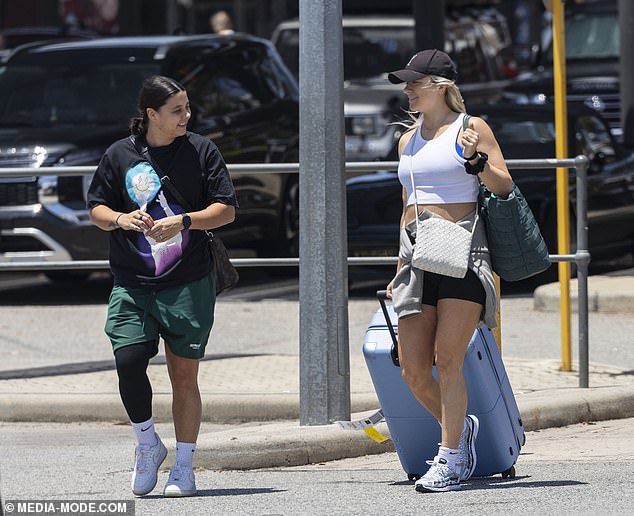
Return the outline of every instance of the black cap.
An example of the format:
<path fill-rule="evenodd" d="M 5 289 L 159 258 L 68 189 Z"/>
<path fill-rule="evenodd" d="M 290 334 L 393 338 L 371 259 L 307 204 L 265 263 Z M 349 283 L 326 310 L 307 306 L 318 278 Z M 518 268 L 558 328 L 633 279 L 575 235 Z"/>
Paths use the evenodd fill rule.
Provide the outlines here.
<path fill-rule="evenodd" d="M 436 49 L 427 49 L 415 54 L 403 69 L 392 72 L 388 74 L 388 79 L 391 83 L 395 84 L 417 80 L 427 75 L 431 75 L 443 77 L 453 81 L 457 79 L 457 72 L 456 65 L 446 53 Z"/>

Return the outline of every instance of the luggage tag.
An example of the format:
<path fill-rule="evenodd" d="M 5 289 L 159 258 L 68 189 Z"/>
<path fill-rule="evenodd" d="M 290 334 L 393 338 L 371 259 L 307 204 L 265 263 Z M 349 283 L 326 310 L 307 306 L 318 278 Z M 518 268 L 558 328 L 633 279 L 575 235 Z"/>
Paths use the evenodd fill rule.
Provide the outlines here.
<path fill-rule="evenodd" d="M 379 443 L 383 443 L 391 438 L 385 436 L 378 431 L 374 426 L 385 420 L 382 410 L 380 408 L 378 411 L 369 416 L 369 417 L 353 421 L 337 421 L 336 423 L 344 430 L 355 430 L 353 431 L 363 430 L 370 438 Z"/>

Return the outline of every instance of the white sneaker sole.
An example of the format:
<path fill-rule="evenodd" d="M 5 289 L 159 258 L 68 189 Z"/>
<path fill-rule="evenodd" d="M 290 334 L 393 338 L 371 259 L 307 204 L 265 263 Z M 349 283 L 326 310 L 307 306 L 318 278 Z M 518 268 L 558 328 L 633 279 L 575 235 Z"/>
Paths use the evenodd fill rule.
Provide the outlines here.
<path fill-rule="evenodd" d="M 173 489 L 165 488 L 163 495 L 165 497 L 186 497 L 193 496 L 197 493 L 197 489 L 184 491 L 176 488 Z"/>
<path fill-rule="evenodd" d="M 469 480 L 473 474 L 476 468 L 477 463 L 476 444 L 476 440 L 478 435 L 479 429 L 479 419 L 475 416 L 468 416 L 472 426 L 471 437 L 469 444 L 469 452 L 472 459 L 471 466 L 469 470 L 462 478 L 461 476 L 461 481 Z"/>
<path fill-rule="evenodd" d="M 132 491 L 135 496 L 143 496 L 150 493 L 156 486 L 158 479 L 158 471 L 160 467 L 165 460 L 167 456 L 168 452 L 167 448 L 162 443 L 162 456 L 159 461 L 156 469 L 157 473 L 154 480 L 154 483 L 149 489 L 141 491 L 142 490 L 136 490 L 132 487 Z M 132 481 L 132 486 L 134 485 L 134 475 Z"/>
<path fill-rule="evenodd" d="M 417 492 L 444 492 L 451 491 L 460 490 L 461 488 L 460 484 L 452 484 L 442 487 L 437 487 L 425 486 L 421 484 L 415 484 L 415 488 Z"/>

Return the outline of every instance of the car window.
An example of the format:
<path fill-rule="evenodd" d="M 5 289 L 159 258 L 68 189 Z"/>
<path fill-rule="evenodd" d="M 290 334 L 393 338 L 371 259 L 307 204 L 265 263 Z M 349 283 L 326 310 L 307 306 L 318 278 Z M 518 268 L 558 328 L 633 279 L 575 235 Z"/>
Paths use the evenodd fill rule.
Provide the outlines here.
<path fill-rule="evenodd" d="M 377 76 L 401 66 L 408 61 L 415 52 L 414 37 L 414 26 L 366 26 L 364 27 L 343 27 L 343 36 L 344 80 Z M 275 42 L 277 49 L 285 64 L 297 78 L 299 74 L 299 30 L 295 28 L 281 30 Z"/>
<path fill-rule="evenodd" d="M 249 49 L 226 53 L 211 54 L 200 59 L 193 59 L 188 56 L 176 57 L 173 63 L 174 75 L 187 89 L 194 108 L 198 110 L 197 117 L 204 118 L 223 115 L 257 108 L 279 97 L 282 85 L 271 76 L 273 72 L 266 62 L 266 50 L 262 47 L 254 47 Z"/>
<path fill-rule="evenodd" d="M 458 26 L 453 28 L 447 27 L 447 36 L 445 46 L 445 52 L 450 55 L 455 62 L 458 70 L 459 70 L 458 83 L 473 83 L 490 80 L 490 74 L 487 63 L 487 59 L 484 52 L 480 41 L 474 30 L 464 27 Z"/>
<path fill-rule="evenodd" d="M 286 29 L 280 31 L 276 39 L 275 45 L 278 52 L 284 63 L 296 78 L 299 76 L 299 30 L 295 29 Z"/>
<path fill-rule="evenodd" d="M 568 58 L 590 58 L 619 57 L 619 26 L 617 13 L 602 15 L 575 15 L 566 23 L 566 53 Z"/>
<path fill-rule="evenodd" d="M 568 16 L 566 20 L 565 33 L 567 59 L 586 59 L 619 58 L 619 28 L 618 13 L 614 13 L 595 13 L 591 14 L 579 13 Z M 545 55 L 548 64 L 552 64 L 552 40 Z"/>
<path fill-rule="evenodd" d="M 104 124 L 114 124 L 119 125 L 135 114 L 138 91 L 144 78 L 158 72 L 157 65 L 137 63 L 97 63 L 75 62 L 70 58 L 66 64 L 49 63 L 43 59 L 42 64 L 8 66 L 0 70 L 0 126 L 22 126 L 43 127 L 66 126 L 92 126 Z"/>
<path fill-rule="evenodd" d="M 413 27 L 384 27 L 343 28 L 344 76 L 345 80 L 368 77 L 378 76 L 407 62 L 415 52 Z"/>
<path fill-rule="evenodd" d="M 550 158 L 554 155 L 555 147 L 555 128 L 554 121 L 546 120 L 522 120 L 518 118 L 510 119 L 497 114 L 491 117 L 485 117 L 492 129 L 506 159 L 537 158 Z"/>
<path fill-rule="evenodd" d="M 539 143 L 543 144 L 555 141 L 555 127 L 554 122 L 529 120 L 522 121 L 518 120 L 506 120 L 502 118 L 498 118 L 489 122 L 492 126 L 496 137 L 499 141 L 516 144 L 533 143 Z"/>
<path fill-rule="evenodd" d="M 584 115 L 577 118 L 577 125 L 575 135 L 576 146 L 575 153 L 585 155 L 592 159 L 597 152 L 602 152 L 608 162 L 613 161 L 616 157 L 616 153 L 609 130 L 603 122 L 597 117 L 590 115 Z"/>

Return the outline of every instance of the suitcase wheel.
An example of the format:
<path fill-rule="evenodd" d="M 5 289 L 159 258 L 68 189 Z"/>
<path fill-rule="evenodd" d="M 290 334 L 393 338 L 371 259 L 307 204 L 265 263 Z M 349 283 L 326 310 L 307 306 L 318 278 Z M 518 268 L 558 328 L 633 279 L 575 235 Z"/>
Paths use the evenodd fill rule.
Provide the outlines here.
<path fill-rule="evenodd" d="M 512 479 L 516 477 L 516 471 L 514 466 L 511 466 L 509 469 L 503 472 L 502 473 L 502 477 L 503 479 L 510 478 Z"/>
<path fill-rule="evenodd" d="M 408 474 L 408 480 L 411 481 L 415 481 L 421 478 L 421 475 L 417 474 Z"/>
<path fill-rule="evenodd" d="M 526 444 L 526 435 L 524 432 L 523 436 L 522 447 Z"/>

